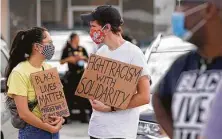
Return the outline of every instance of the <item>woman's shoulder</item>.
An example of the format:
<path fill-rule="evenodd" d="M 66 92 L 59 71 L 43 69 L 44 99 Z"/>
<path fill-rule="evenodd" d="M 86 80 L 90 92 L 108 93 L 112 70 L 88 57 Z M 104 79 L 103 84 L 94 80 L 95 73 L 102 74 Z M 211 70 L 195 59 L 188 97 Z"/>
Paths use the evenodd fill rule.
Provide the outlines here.
<path fill-rule="evenodd" d="M 29 61 L 22 61 L 24 62 L 20 62 L 17 66 L 14 67 L 12 71 L 15 71 L 21 73 L 25 72 L 27 68 L 27 62 Z"/>
<path fill-rule="evenodd" d="M 43 65 L 44 69 L 51 69 L 52 67 L 52 65 L 51 65 L 46 62 L 44 62 Z"/>

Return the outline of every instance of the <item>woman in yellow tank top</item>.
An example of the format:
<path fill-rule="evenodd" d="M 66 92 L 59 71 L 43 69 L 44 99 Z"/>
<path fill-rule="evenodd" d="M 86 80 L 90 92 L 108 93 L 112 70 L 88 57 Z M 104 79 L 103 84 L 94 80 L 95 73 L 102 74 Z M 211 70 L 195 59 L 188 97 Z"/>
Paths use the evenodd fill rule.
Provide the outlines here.
<path fill-rule="evenodd" d="M 63 117 L 51 117 L 55 120 L 51 124 L 45 123 L 41 120 L 42 116 L 39 109 L 38 105 L 34 107 L 32 112 L 28 106 L 28 102 L 36 100 L 36 96 L 32 85 L 30 79 L 30 74 L 32 73 L 51 68 L 52 67 L 44 62 L 47 59 L 51 59 L 54 53 L 55 49 L 51 39 L 50 35 L 46 29 L 38 27 L 35 27 L 28 30 L 23 31 L 19 31 L 14 39 L 10 52 L 9 64 L 6 72 L 7 78 L 7 92 L 8 98 L 14 99 L 19 116 L 26 124 L 24 128 L 19 128 L 19 139 L 59 139 L 59 131 L 61 128 L 64 121 Z"/>

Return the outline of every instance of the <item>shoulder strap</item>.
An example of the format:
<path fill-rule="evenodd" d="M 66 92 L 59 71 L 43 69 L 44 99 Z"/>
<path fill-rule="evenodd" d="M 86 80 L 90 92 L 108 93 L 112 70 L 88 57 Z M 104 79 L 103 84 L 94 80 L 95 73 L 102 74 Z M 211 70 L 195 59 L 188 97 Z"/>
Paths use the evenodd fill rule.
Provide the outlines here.
<path fill-rule="evenodd" d="M 30 102 L 28 102 L 28 106 L 30 110 L 31 111 L 35 110 L 34 109 L 38 104 L 38 102 L 36 98 L 34 101 Z"/>

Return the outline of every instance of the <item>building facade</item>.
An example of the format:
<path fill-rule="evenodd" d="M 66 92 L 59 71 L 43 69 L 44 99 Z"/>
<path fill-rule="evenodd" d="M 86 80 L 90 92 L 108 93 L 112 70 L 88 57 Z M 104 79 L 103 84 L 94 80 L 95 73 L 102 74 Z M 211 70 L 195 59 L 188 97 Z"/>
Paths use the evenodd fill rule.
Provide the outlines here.
<path fill-rule="evenodd" d="M 117 8 L 123 17 L 124 21 L 123 30 L 131 35 L 135 38 L 140 41 L 150 41 L 150 39 L 160 31 L 163 32 L 169 29 L 169 20 L 170 19 L 166 20 L 167 14 L 171 12 L 173 8 L 168 5 L 171 5 L 173 0 L 2 0 L 9 4 L 6 9 L 6 15 L 7 21 L 2 28 L 9 28 L 4 32 L 8 32 L 8 39 L 10 43 L 17 30 L 21 29 L 25 29 L 34 26 L 44 26 L 50 30 L 67 29 L 83 29 L 88 30 L 87 24 L 83 22 L 80 18 L 80 14 L 90 12 L 96 8 L 97 6 L 106 4 L 111 5 Z"/>

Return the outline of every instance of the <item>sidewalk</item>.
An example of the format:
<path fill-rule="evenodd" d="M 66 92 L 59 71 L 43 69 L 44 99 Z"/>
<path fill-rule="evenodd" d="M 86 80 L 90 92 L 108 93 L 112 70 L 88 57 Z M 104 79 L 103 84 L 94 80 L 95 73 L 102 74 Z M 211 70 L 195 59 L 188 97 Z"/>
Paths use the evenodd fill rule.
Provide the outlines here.
<path fill-rule="evenodd" d="M 79 122 L 72 122 L 71 124 L 63 125 L 63 127 L 61 131 L 60 132 L 60 139 L 89 139 L 88 132 L 88 124 L 83 124 Z"/>

